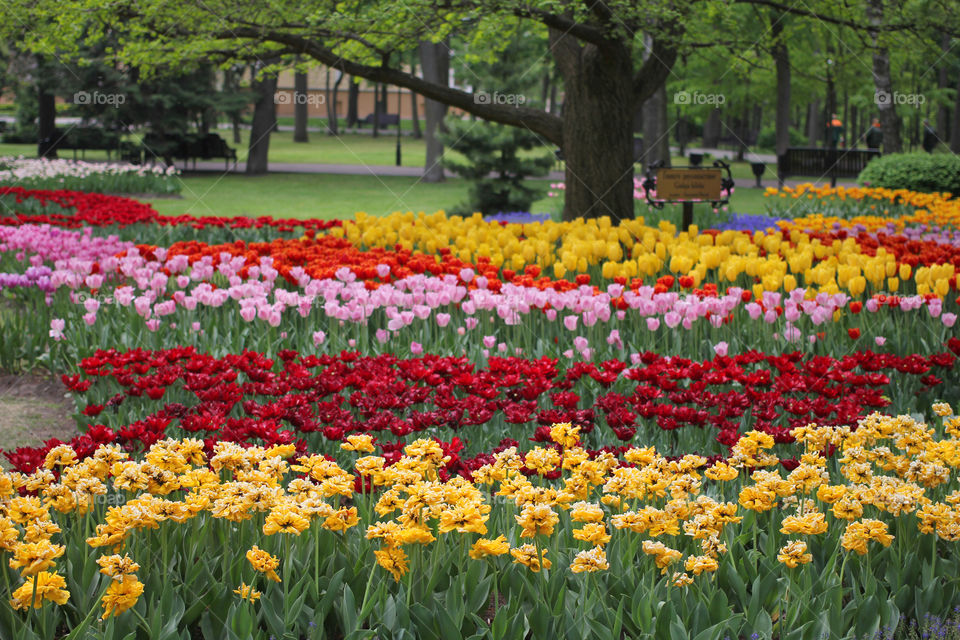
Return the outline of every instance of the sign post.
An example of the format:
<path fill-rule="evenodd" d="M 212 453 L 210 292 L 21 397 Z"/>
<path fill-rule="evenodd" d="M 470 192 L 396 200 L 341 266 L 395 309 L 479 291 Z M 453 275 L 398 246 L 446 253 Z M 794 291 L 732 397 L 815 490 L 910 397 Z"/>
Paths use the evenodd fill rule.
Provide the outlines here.
<path fill-rule="evenodd" d="M 679 203 L 683 204 L 682 215 L 682 228 L 686 231 L 693 223 L 693 205 L 700 202 L 709 203 L 715 208 L 728 202 L 734 185 L 728 164 L 720 160 L 715 160 L 712 168 L 691 167 L 677 168 L 665 168 L 654 164 L 649 167 L 644 184 L 648 203 L 658 208 L 662 209 L 666 203 Z M 726 171 L 726 178 L 722 175 Z"/>

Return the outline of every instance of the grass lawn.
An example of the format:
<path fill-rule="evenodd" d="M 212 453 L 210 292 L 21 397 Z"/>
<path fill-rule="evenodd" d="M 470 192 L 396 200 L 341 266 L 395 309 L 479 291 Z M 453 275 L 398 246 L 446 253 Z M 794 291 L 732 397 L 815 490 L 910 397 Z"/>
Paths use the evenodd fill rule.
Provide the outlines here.
<path fill-rule="evenodd" d="M 433 212 L 443 208 L 447 209 L 466 199 L 467 183 L 456 179 L 438 184 L 426 184 L 413 177 L 385 177 L 350 175 L 273 173 L 264 176 L 226 175 L 187 176 L 183 178 L 182 199 L 155 199 L 150 202 L 161 214 L 172 215 L 188 213 L 193 215 L 256 216 L 269 215 L 282 218 L 352 218 L 358 210 L 372 215 L 386 215 L 395 211 Z"/>
<path fill-rule="evenodd" d="M 151 200 L 152 205 L 162 214 L 274 216 L 300 218 L 352 218 L 355 212 L 362 211 L 372 215 L 384 215 L 397 211 L 433 212 L 441 209 L 448 210 L 467 199 L 468 184 L 460 179 L 452 179 L 440 184 L 427 184 L 410 177 L 387 177 L 317 174 L 293 174 L 276 173 L 255 177 L 240 175 L 189 175 L 183 178 L 182 198 L 164 198 Z M 743 187 L 735 191 L 729 210 L 737 212 L 761 213 L 764 209 L 762 191 Z M 694 218 L 702 227 L 724 216 L 715 214 L 705 205 L 696 205 Z M 539 213 L 553 213 L 559 209 L 559 200 L 544 198 L 533 205 L 532 210 Z M 679 223 L 679 208 L 666 210 L 663 214 Z M 650 214 L 642 213 L 650 220 Z"/>

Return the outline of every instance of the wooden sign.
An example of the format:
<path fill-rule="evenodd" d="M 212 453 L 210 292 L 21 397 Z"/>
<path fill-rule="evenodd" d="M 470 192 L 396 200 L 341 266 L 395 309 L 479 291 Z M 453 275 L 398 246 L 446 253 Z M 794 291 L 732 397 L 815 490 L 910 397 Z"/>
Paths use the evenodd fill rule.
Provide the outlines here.
<path fill-rule="evenodd" d="M 721 169 L 664 169 L 657 169 L 656 176 L 656 200 L 660 201 L 679 202 L 721 201 L 722 180 Z"/>

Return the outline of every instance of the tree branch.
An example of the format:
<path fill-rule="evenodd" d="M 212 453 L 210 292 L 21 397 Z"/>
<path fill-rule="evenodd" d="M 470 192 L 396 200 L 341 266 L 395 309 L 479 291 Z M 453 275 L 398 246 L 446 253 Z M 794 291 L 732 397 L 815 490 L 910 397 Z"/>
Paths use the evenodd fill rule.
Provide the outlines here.
<path fill-rule="evenodd" d="M 662 37 L 655 38 L 649 55 L 635 75 L 633 81 L 633 97 L 636 104 L 641 104 L 665 83 L 678 57 L 677 46 L 667 43 L 673 41 L 672 34 L 668 34 Z"/>
<path fill-rule="evenodd" d="M 865 30 L 874 29 L 880 31 L 900 31 L 913 29 L 911 24 L 890 24 L 873 27 L 864 23 L 831 16 L 824 15 L 812 10 L 784 4 L 771 0 L 733 0 L 737 3 L 759 5 L 776 9 L 783 12 L 814 19 L 819 21 L 841 26 L 845 26 L 858 30 Z"/>
<path fill-rule="evenodd" d="M 479 95 L 431 82 L 407 72 L 385 66 L 372 66 L 345 59 L 340 55 L 314 41 L 289 33 L 244 27 L 210 35 L 214 39 L 233 40 L 240 38 L 273 43 L 286 47 L 287 53 L 296 53 L 306 55 L 332 68 L 376 82 L 381 82 L 406 88 L 426 97 L 460 109 L 484 119 L 514 126 L 525 127 L 537 133 L 558 146 L 562 146 L 562 119 L 539 109 L 493 103 L 490 99 L 477 101 Z"/>

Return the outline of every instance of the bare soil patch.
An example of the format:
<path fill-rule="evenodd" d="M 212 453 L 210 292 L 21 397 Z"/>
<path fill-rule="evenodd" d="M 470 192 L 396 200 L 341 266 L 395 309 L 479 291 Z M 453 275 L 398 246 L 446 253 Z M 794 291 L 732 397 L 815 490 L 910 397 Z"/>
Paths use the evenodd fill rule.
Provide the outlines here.
<path fill-rule="evenodd" d="M 68 397 L 66 389 L 58 377 L 48 374 L 10 374 L 0 373 L 0 449 L 11 450 L 23 446 L 36 446 L 51 438 L 66 440 L 79 432 L 72 415 L 75 410 L 73 401 Z M 5 465 L 5 458 L 0 457 L 0 465 Z"/>

